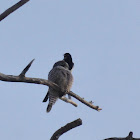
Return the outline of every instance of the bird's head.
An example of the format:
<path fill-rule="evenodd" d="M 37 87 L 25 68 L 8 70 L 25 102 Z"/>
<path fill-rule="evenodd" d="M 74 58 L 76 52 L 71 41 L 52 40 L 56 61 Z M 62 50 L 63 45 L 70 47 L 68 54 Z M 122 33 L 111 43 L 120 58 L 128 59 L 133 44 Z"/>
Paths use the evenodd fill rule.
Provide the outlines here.
<path fill-rule="evenodd" d="M 69 67 L 69 70 L 73 70 L 72 69 L 74 65 L 73 60 L 72 62 L 72 57 L 70 53 L 65 53 L 64 55 L 64 59 L 63 60 L 68 63 Z"/>
<path fill-rule="evenodd" d="M 130 131 L 128 136 L 132 138 L 133 134 L 133 133 L 134 132 Z"/>
<path fill-rule="evenodd" d="M 72 58 L 70 54 L 69 53 L 65 53 L 64 56 L 64 60 L 71 60 L 72 62 Z"/>

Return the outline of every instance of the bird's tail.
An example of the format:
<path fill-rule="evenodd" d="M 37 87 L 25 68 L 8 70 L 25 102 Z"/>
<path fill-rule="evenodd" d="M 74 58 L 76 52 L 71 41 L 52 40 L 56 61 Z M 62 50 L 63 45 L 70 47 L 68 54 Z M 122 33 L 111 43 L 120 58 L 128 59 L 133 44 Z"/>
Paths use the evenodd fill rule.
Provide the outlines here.
<path fill-rule="evenodd" d="M 53 105 L 54 105 L 58 98 L 56 95 L 49 94 L 49 103 L 46 111 L 49 112 L 50 112 L 51 109 Z"/>
<path fill-rule="evenodd" d="M 49 91 L 48 91 L 43 101 L 41 102 L 47 102 L 49 94 Z"/>
<path fill-rule="evenodd" d="M 47 109 L 47 110 L 45 111 L 50 112 L 51 108 L 52 108 L 52 104 L 48 104 Z"/>

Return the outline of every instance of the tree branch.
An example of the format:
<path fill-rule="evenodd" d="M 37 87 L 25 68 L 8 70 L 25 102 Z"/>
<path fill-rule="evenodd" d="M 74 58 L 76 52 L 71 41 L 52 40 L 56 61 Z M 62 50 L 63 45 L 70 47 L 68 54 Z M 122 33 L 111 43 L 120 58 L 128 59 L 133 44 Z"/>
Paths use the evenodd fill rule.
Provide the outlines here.
<path fill-rule="evenodd" d="M 75 106 L 76 108 L 78 105 L 76 103 L 69 99 L 64 96 L 60 97 L 62 98 L 59 98 L 67 103 L 69 103 Z"/>
<path fill-rule="evenodd" d="M 44 85 L 49 86 L 57 90 L 58 91 L 60 91 L 59 87 L 54 83 L 53 83 L 50 81 L 43 79 L 39 78 L 35 78 L 25 77 L 19 76 L 7 75 L 0 73 L 0 79 L 1 81 L 12 82 L 22 82 L 27 83 L 40 84 Z M 75 106 L 76 108 L 77 106 L 77 104 L 70 100 L 65 97 L 61 97 L 60 99 Z"/>
<path fill-rule="evenodd" d="M 127 137 L 121 138 L 114 137 L 105 139 L 103 140 L 140 140 L 140 138 L 133 138 L 132 135 L 133 137 L 133 132 L 129 132 L 129 135 Z"/>
<path fill-rule="evenodd" d="M 89 107 L 98 111 L 102 110 L 102 109 L 98 107 L 100 106 L 95 106 L 91 103 L 93 102 L 89 102 L 85 100 L 76 94 L 71 91 L 68 93 L 68 94 L 73 97 L 80 101 L 81 102 Z"/>
<path fill-rule="evenodd" d="M 28 71 L 32 64 L 35 59 L 33 59 L 24 69 L 19 76 L 21 77 L 25 77 L 26 72 Z"/>
<path fill-rule="evenodd" d="M 29 1 L 30 0 L 22 0 L 20 1 L 11 7 L 9 8 L 0 15 L 0 21 L 1 21 L 5 18 L 10 14 L 16 10 Z"/>
<path fill-rule="evenodd" d="M 80 118 L 76 120 L 70 123 L 69 123 L 66 125 L 57 130 L 53 135 L 50 140 L 58 140 L 61 135 L 74 128 L 78 126 L 82 125 L 82 120 Z"/>
<path fill-rule="evenodd" d="M 25 74 L 29 69 L 33 61 L 34 60 L 32 60 L 21 73 L 19 76 L 7 75 L 6 75 L 2 73 L 0 73 L 0 79 L 1 81 L 12 82 L 21 82 L 28 83 L 39 84 L 48 86 L 53 88 L 59 92 L 61 92 L 61 91 L 57 84 L 54 83 L 50 81 L 43 79 L 39 78 L 35 78 L 25 77 Z M 71 96 L 72 96 L 78 100 L 91 108 L 96 110 L 98 111 L 103 110 L 97 106 L 95 106 L 90 102 L 88 102 L 76 94 L 71 91 L 68 93 L 67 94 Z M 66 102 L 70 103 L 75 106 L 77 106 L 77 104 L 70 100 L 65 97 L 63 97 L 62 100 Z"/>

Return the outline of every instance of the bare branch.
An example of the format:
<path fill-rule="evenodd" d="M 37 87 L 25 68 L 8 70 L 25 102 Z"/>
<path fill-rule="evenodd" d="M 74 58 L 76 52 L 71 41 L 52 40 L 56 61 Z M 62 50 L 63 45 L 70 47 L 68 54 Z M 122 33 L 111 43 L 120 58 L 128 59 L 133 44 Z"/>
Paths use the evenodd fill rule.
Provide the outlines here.
<path fill-rule="evenodd" d="M 11 7 L 9 8 L 0 15 L 0 21 L 1 21 L 5 18 L 10 14 L 16 10 L 29 1 L 30 0 L 22 0 L 20 1 Z"/>
<path fill-rule="evenodd" d="M 76 107 L 78 106 L 76 103 L 69 99 L 63 96 L 60 98 L 60 99 L 64 101 L 73 105 Z"/>
<path fill-rule="evenodd" d="M 123 138 L 115 137 L 104 139 L 105 140 L 140 140 L 140 138 L 133 138 L 133 132 L 129 132 L 129 135 L 128 136 Z"/>
<path fill-rule="evenodd" d="M 21 77 L 25 77 L 26 72 L 27 72 L 35 59 L 33 59 L 24 69 L 19 76 Z"/>
<path fill-rule="evenodd" d="M 29 83 L 40 84 L 44 85 L 49 86 L 56 89 L 57 90 L 59 90 L 59 87 L 54 83 L 53 83 L 50 81 L 44 79 L 38 78 L 23 77 L 18 76 L 8 75 L 7 75 L 0 73 L 0 79 L 1 81 L 14 82 L 20 82 Z"/>
<path fill-rule="evenodd" d="M 53 88 L 59 92 L 61 92 L 61 90 L 58 86 L 57 84 L 53 83 L 50 81 L 44 79 L 38 78 L 34 78 L 26 77 L 24 76 L 25 74 L 31 65 L 33 61 L 33 59 L 26 67 L 19 76 L 7 75 L 0 73 L 0 79 L 1 81 L 14 82 L 21 82 L 28 83 L 39 84 L 48 86 L 52 88 Z M 97 106 L 94 106 L 92 103 L 88 102 L 76 94 L 71 91 L 68 93 L 67 94 L 71 96 L 72 96 L 78 100 L 91 108 L 96 110 L 98 111 L 103 110 Z M 70 100 L 65 97 L 65 99 L 63 96 L 62 100 L 66 102 L 70 103 L 76 107 L 77 105 L 77 104 Z M 22 76 L 20 75 L 24 75 Z"/>
<path fill-rule="evenodd" d="M 69 123 L 66 125 L 62 127 L 54 133 L 50 140 L 58 140 L 61 135 L 74 128 L 78 126 L 82 125 L 82 120 L 80 118 L 76 120 L 70 123 Z"/>
<path fill-rule="evenodd" d="M 88 102 L 76 94 L 71 91 L 68 93 L 66 93 L 75 98 L 84 104 L 88 106 L 93 109 L 97 110 L 98 111 L 102 110 L 102 109 L 98 107 L 100 106 L 94 106 L 92 103 Z"/>
<path fill-rule="evenodd" d="M 25 77 L 19 76 L 7 75 L 0 73 L 0 79 L 1 81 L 12 82 L 21 82 L 28 83 L 39 84 L 49 86 L 57 90 L 57 91 L 61 91 L 60 90 L 57 84 L 53 83 L 50 81 L 43 79 L 39 78 L 35 78 Z M 76 108 L 77 106 L 77 104 L 70 100 L 65 97 L 61 97 L 60 99 L 75 106 Z"/>

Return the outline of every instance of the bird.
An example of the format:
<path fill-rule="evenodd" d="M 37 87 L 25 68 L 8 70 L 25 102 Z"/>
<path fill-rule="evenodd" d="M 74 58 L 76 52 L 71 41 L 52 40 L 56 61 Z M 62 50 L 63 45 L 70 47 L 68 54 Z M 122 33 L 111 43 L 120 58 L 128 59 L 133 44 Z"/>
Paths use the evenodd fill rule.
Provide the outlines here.
<path fill-rule="evenodd" d="M 70 91 L 70 90 L 72 86 L 73 81 L 73 77 L 71 71 L 72 67 L 70 68 L 69 64 L 64 60 L 65 58 L 65 57 L 64 55 L 64 59 L 61 61 L 56 62 L 53 66 L 52 70 L 49 72 L 48 76 L 48 80 L 58 85 L 61 90 L 61 92 L 59 92 L 50 87 L 49 88 L 47 94 L 44 99 L 43 102 L 47 102 L 48 98 L 49 99 L 49 103 L 46 111 L 49 112 L 50 112 L 51 109 L 53 105 L 54 105 L 58 98 L 62 97 L 63 96 Z"/>
<path fill-rule="evenodd" d="M 55 63 L 54 66 L 61 64 L 65 62 L 68 63 L 69 67 L 69 69 L 71 72 L 74 66 L 74 63 L 73 63 L 71 54 L 70 53 L 66 53 L 62 56 L 64 56 L 63 60 L 61 60 Z M 43 102 L 47 102 L 48 98 L 48 93 L 47 93 L 43 101 Z M 72 96 L 68 95 L 68 98 L 71 99 L 71 97 Z"/>

